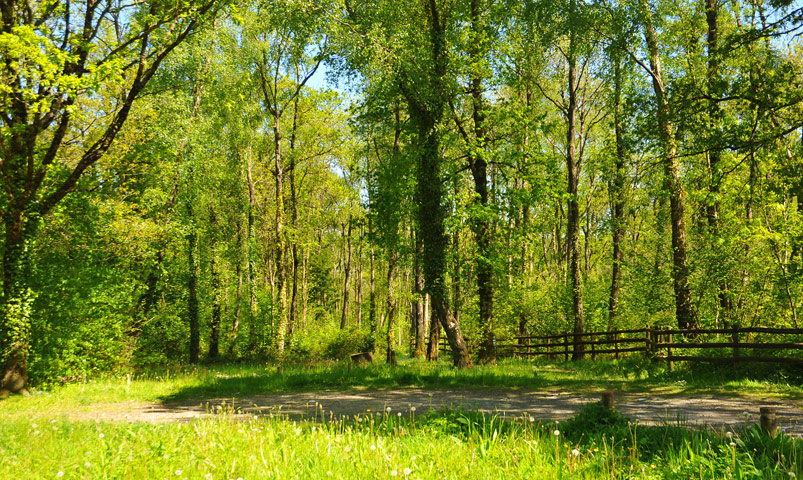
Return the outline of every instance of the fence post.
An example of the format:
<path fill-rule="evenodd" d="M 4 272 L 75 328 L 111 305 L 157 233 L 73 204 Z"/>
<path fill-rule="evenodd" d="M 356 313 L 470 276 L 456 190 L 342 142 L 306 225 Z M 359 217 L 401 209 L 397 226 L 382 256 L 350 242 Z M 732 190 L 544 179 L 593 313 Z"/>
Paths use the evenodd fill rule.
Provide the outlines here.
<path fill-rule="evenodd" d="M 619 359 L 619 345 L 618 341 L 619 337 L 618 336 L 618 332 L 615 331 L 613 334 L 614 346 L 614 355 L 615 359 Z"/>
<path fill-rule="evenodd" d="M 591 347 L 591 356 L 592 360 L 595 360 L 595 343 L 592 343 L 595 341 L 593 336 L 590 337 Z"/>
<path fill-rule="evenodd" d="M 667 365 L 670 372 L 673 370 L 673 363 L 671 359 L 672 355 L 672 350 L 671 346 L 667 346 Z M 674 334 L 670 333 L 665 334 L 667 344 L 673 343 L 674 338 Z M 669 330 L 669 326 L 665 329 Z"/>
<path fill-rule="evenodd" d="M 734 326 L 732 332 L 731 336 L 733 344 L 733 363 L 734 367 L 738 365 L 740 353 L 739 342 L 740 342 L 739 335 L 739 326 Z"/>
<path fill-rule="evenodd" d="M 568 334 L 564 334 L 564 339 L 563 337 L 564 343 L 564 361 L 568 362 L 569 358 L 569 347 Z"/>
<path fill-rule="evenodd" d="M 760 407 L 760 426 L 762 431 L 771 436 L 775 436 L 777 431 L 778 423 L 777 419 L 776 408 L 770 407 Z"/>
<path fill-rule="evenodd" d="M 546 348 L 547 358 L 550 362 L 554 359 L 551 347 L 551 338 L 547 338 Z"/>
<path fill-rule="evenodd" d="M 648 325 L 645 332 L 645 347 L 646 353 L 648 358 L 653 359 L 654 357 L 654 348 L 653 348 L 655 332 L 653 328 Z"/>

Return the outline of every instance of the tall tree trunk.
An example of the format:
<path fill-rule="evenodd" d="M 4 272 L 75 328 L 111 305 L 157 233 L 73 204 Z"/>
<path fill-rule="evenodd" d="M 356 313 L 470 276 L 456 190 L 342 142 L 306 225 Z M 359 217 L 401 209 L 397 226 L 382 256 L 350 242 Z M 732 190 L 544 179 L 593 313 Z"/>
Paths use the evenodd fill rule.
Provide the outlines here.
<path fill-rule="evenodd" d="M 567 149 L 566 158 L 568 179 L 567 184 L 567 192 L 568 196 L 567 205 L 567 273 L 571 295 L 572 305 L 573 333 L 575 333 L 572 360 L 583 360 L 585 346 L 582 334 L 584 330 L 583 295 L 579 261 L 580 254 L 579 247 L 580 215 L 579 208 L 578 188 L 580 171 L 580 162 L 577 155 L 576 142 L 577 133 L 576 126 L 577 102 L 575 43 L 575 35 L 573 29 L 570 33 L 569 47 L 567 56 L 568 68 L 568 105 L 566 110 L 567 124 Z M 572 13 L 576 2 L 572 0 L 571 5 Z"/>
<path fill-rule="evenodd" d="M 37 229 L 39 220 L 38 216 L 24 212 L 22 208 L 12 204 L 5 213 L 4 221 L 5 235 L 3 262 L 3 299 L 0 335 L 0 353 L 2 359 L 0 383 L 0 399 L 9 393 L 26 393 L 28 380 L 28 353 L 31 340 L 30 321 L 34 295 L 29 285 L 31 266 L 31 243 Z"/>
<path fill-rule="evenodd" d="M 221 301 L 223 295 L 217 263 L 216 253 L 217 233 L 217 220 L 216 213 L 214 209 L 214 197 L 210 201 L 210 208 L 209 223 L 212 231 L 209 248 L 211 257 L 210 266 L 210 280 L 212 292 L 212 317 L 210 326 L 209 349 L 209 358 L 216 359 L 219 355 L 221 312 L 222 308 Z"/>
<path fill-rule="evenodd" d="M 370 342 L 370 351 L 375 352 L 375 336 L 377 329 L 377 315 L 376 292 L 376 279 L 375 256 L 374 248 L 372 246 L 370 253 L 370 281 L 369 304 L 369 330 L 371 335 Z"/>
<path fill-rule="evenodd" d="M 364 234 L 363 236 L 363 227 L 360 225 L 360 234 L 358 240 L 358 245 L 356 257 L 355 293 L 355 304 L 356 309 L 355 316 L 357 327 L 361 326 L 362 314 L 362 250 Z"/>
<path fill-rule="evenodd" d="M 644 23 L 644 33 L 649 55 L 650 70 L 657 109 L 658 132 L 663 148 L 663 163 L 665 179 L 665 188 L 669 194 L 672 235 L 673 263 L 672 273 L 675 298 L 676 316 L 678 327 L 682 329 L 697 327 L 697 314 L 693 305 L 689 280 L 690 274 L 687 259 L 687 235 L 684 211 L 684 192 L 679 172 L 677 154 L 677 144 L 673 126 L 671 122 L 670 108 L 662 72 L 657 35 L 654 28 L 651 9 L 647 0 L 640 0 L 641 16 Z"/>
<path fill-rule="evenodd" d="M 197 286 L 199 269 L 197 257 L 197 232 L 193 226 L 187 236 L 188 282 L 188 313 L 190 333 L 189 344 L 189 362 L 193 364 L 198 362 L 200 358 L 200 328 L 199 317 L 198 290 Z M 187 209 L 187 214 L 191 224 L 192 224 L 194 216 L 192 202 L 188 202 Z"/>
<path fill-rule="evenodd" d="M 431 314 L 431 308 L 429 308 L 429 296 L 424 294 L 424 318 L 429 320 L 429 336 L 427 348 L 427 361 L 437 361 L 439 358 L 440 336 L 441 326 L 435 316 Z"/>
<path fill-rule="evenodd" d="M 707 25 L 707 36 L 706 40 L 708 57 L 707 80 L 707 88 L 709 97 L 708 114 L 708 151 L 707 155 L 709 171 L 709 192 L 710 198 L 706 207 L 706 214 L 708 222 L 709 230 L 714 248 L 718 248 L 720 233 L 720 184 L 722 180 L 721 155 L 720 143 L 722 115 L 718 99 L 720 95 L 719 81 L 718 24 L 718 0 L 704 0 Z M 718 295 L 720 308 L 725 318 L 726 324 L 730 323 L 732 316 L 732 298 L 729 292 L 729 282 L 725 273 L 720 273 L 721 278 L 718 283 Z"/>
<path fill-rule="evenodd" d="M 413 294 L 415 299 L 412 304 L 413 315 L 415 326 L 415 334 L 416 342 L 414 354 L 414 358 L 423 358 L 426 354 L 426 320 L 424 312 L 424 283 L 423 270 L 421 264 L 421 257 L 423 253 L 423 243 L 417 235 L 413 234 L 415 247 L 414 256 L 414 290 Z"/>
<path fill-rule="evenodd" d="M 386 304 L 386 316 L 387 320 L 386 331 L 387 348 L 386 357 L 386 362 L 391 365 L 396 365 L 396 358 L 394 346 L 394 332 L 393 332 L 396 309 L 396 303 L 394 283 L 395 264 L 397 255 L 395 250 L 389 250 L 388 255 L 387 288 L 388 290 Z"/>
<path fill-rule="evenodd" d="M 341 315 L 340 329 L 344 329 L 347 324 L 349 304 L 349 295 L 350 291 L 349 286 L 351 263 L 351 243 L 352 221 L 352 216 L 349 214 L 348 224 L 348 228 L 343 224 L 343 237 L 345 245 L 343 292 L 343 299 Z"/>
<path fill-rule="evenodd" d="M 249 155 L 246 173 L 249 192 L 249 199 L 247 220 L 246 251 L 248 266 L 247 270 L 249 299 L 249 341 L 248 352 L 256 352 L 261 341 L 261 328 L 257 324 L 257 289 L 256 268 L 255 221 L 256 199 L 254 180 L 253 182 L 251 159 Z"/>
<path fill-rule="evenodd" d="M 284 199 L 283 185 L 284 179 L 284 172 L 282 150 L 282 139 L 280 128 L 279 116 L 274 116 L 274 160 L 273 171 L 275 182 L 275 207 L 276 211 L 275 222 L 275 243 L 274 247 L 275 269 L 275 301 L 273 318 L 276 322 L 276 348 L 280 354 L 284 352 L 285 346 L 287 322 L 286 313 L 286 304 L 287 304 L 285 287 L 286 269 L 285 264 Z"/>
<path fill-rule="evenodd" d="M 481 65 L 483 61 L 482 54 L 482 40 L 485 27 L 482 21 L 479 0 L 471 0 L 470 7 L 472 38 L 469 54 L 473 64 L 478 66 L 470 74 L 470 89 L 472 104 L 474 129 L 473 134 L 473 142 L 465 135 L 469 150 L 470 167 L 474 181 L 474 188 L 480 204 L 479 214 L 472 219 L 472 228 L 477 246 L 477 286 L 478 290 L 480 339 L 477 364 L 496 364 L 496 351 L 493 330 L 493 267 L 492 236 L 489 208 L 487 145 L 485 118 L 486 110 L 483 100 L 484 91 Z"/>
<path fill-rule="evenodd" d="M 287 328 L 287 341 L 291 343 L 295 327 L 297 314 L 298 294 L 298 274 L 299 266 L 298 249 L 297 228 L 298 212 L 295 170 L 296 170 L 296 153 L 295 155 L 299 112 L 298 105 L 299 99 L 296 95 L 293 105 L 293 119 L 290 143 L 290 165 L 289 170 L 290 192 L 290 219 L 293 234 L 291 244 L 291 272 L 292 280 L 290 305 Z"/>
<path fill-rule="evenodd" d="M 418 160 L 418 183 L 417 187 L 419 231 L 424 245 L 423 265 L 426 289 L 430 296 L 433 314 L 444 329 L 452 351 L 454 366 L 461 368 L 470 367 L 472 363 L 460 326 L 449 308 L 445 279 L 445 264 L 447 240 L 444 221 L 445 217 L 445 209 L 442 203 L 442 194 L 440 143 L 438 139 L 435 122 L 427 121 L 418 114 L 420 154 Z"/>
<path fill-rule="evenodd" d="M 608 331 L 616 329 L 616 320 L 618 315 L 619 299 L 621 284 L 621 267 L 623 259 L 623 254 L 621 246 L 625 233 L 625 226 L 624 211 L 626 198 L 624 189 L 625 179 L 625 164 L 626 156 L 623 136 L 622 115 L 622 83 L 621 58 L 616 57 L 614 68 L 614 124 L 616 148 L 616 154 L 614 160 L 614 176 L 609 186 L 612 205 L 612 271 L 608 310 Z"/>

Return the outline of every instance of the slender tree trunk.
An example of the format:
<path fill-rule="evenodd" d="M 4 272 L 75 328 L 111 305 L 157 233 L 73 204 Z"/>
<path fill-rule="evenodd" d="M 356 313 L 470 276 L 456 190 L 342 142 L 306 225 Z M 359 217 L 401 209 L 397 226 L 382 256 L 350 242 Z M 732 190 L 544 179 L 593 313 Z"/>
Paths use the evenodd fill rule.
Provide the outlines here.
<path fill-rule="evenodd" d="M 188 313 L 190 333 L 189 344 L 189 362 L 193 364 L 198 362 L 200 358 L 200 328 L 199 317 L 198 294 L 197 284 L 198 280 L 198 272 L 199 268 L 197 258 L 197 233 L 193 227 L 187 236 L 188 282 Z M 192 202 L 188 202 L 187 210 L 187 214 L 191 223 L 194 216 L 193 211 Z"/>
<path fill-rule="evenodd" d="M 566 112 L 567 120 L 567 149 L 566 158 L 568 178 L 567 185 L 568 198 L 567 203 L 567 271 L 572 302 L 573 333 L 580 334 L 584 332 L 583 294 L 579 262 L 580 253 L 579 248 L 580 219 L 578 189 L 580 170 L 580 162 L 577 154 L 576 143 L 577 138 L 576 121 L 577 108 L 576 61 L 574 50 L 575 39 L 573 30 L 570 34 L 569 52 L 567 57 L 568 65 L 568 104 Z M 582 335 L 574 335 L 572 360 L 580 360 L 584 358 L 584 340 Z M 571 2 L 573 12 L 575 3 Z"/>
<path fill-rule="evenodd" d="M 355 301 L 356 313 L 355 311 L 356 325 L 361 327 L 362 313 L 362 250 L 364 234 L 363 236 L 363 228 L 361 225 L 356 258 L 355 292 Z"/>
<path fill-rule="evenodd" d="M 621 59 L 617 57 L 615 61 L 614 88 L 614 124 L 616 148 L 616 154 L 614 160 L 614 177 L 609 186 L 612 203 L 612 271 L 608 310 L 608 331 L 616 329 L 616 321 L 618 314 L 619 299 L 621 284 L 621 267 L 623 259 L 622 244 L 625 233 L 625 226 L 624 211 L 626 198 L 624 189 L 625 179 L 625 164 L 626 156 L 623 136 L 621 95 L 622 87 Z"/>
<path fill-rule="evenodd" d="M 296 179 L 295 175 L 296 165 L 296 154 L 295 154 L 299 113 L 298 104 L 298 96 L 296 96 L 293 105 L 293 121 L 290 142 L 290 148 L 291 152 L 290 159 L 289 175 L 290 187 L 290 220 L 293 233 L 291 244 L 291 272 L 292 280 L 290 305 L 287 328 L 287 342 L 291 343 L 296 324 L 298 297 L 298 274 L 299 266 L 298 249 L 297 228 L 298 212 Z"/>
<path fill-rule="evenodd" d="M 429 296 L 425 294 L 424 299 L 425 320 L 429 318 L 429 338 L 427 348 L 427 361 L 437 361 L 439 358 L 440 336 L 441 326 L 435 316 L 431 314 L 431 308 L 429 308 Z"/>
<path fill-rule="evenodd" d="M 718 16 L 718 0 L 704 0 L 707 25 L 707 51 L 708 57 L 707 80 L 708 95 L 710 96 L 708 110 L 709 123 L 708 140 L 709 193 L 710 197 L 706 209 L 709 230 L 714 248 L 718 248 L 720 233 L 720 186 L 722 174 L 720 141 L 721 131 L 722 113 L 718 103 L 719 89 Z M 722 278 L 718 281 L 718 295 L 720 308 L 728 324 L 732 319 L 733 307 L 729 284 L 726 274 L 721 274 Z"/>
<path fill-rule="evenodd" d="M 391 365 L 396 365 L 396 358 L 394 346 L 394 322 L 396 310 L 396 303 L 394 283 L 395 264 L 397 256 L 395 250 L 389 250 L 388 255 L 387 288 L 388 290 L 386 304 L 387 351 L 386 356 L 386 362 Z"/>
<path fill-rule="evenodd" d="M 349 295 L 350 291 L 349 286 L 351 263 L 351 255 L 352 257 L 351 246 L 352 218 L 349 214 L 348 224 L 348 228 L 343 224 L 343 234 L 345 246 L 343 293 L 343 301 L 342 306 L 340 328 L 344 329 L 347 324 L 349 304 Z"/>
<path fill-rule="evenodd" d="M 414 353 L 414 358 L 423 358 L 426 354 L 426 320 L 424 312 L 424 282 L 423 271 L 421 263 L 421 257 L 423 254 L 423 244 L 419 237 L 414 234 L 414 243 L 415 247 L 414 258 L 414 296 L 415 300 L 412 305 L 414 317 L 416 340 L 416 347 Z"/>
<path fill-rule="evenodd" d="M 673 264 L 672 272 L 677 322 L 679 328 L 684 329 L 697 327 L 697 314 L 693 305 L 689 280 L 690 275 L 687 258 L 687 235 L 684 210 L 684 193 L 679 171 L 677 155 L 677 144 L 673 126 L 670 119 L 670 110 L 661 65 L 657 35 L 653 26 L 652 13 L 648 0 L 640 0 L 641 16 L 644 23 L 644 32 L 648 50 L 653 87 L 657 109 L 658 132 L 663 146 L 663 162 L 665 178 L 665 187 L 670 197 L 670 212 L 672 232 Z"/>
<path fill-rule="evenodd" d="M 370 281 L 369 304 L 369 330 L 371 335 L 370 346 L 370 351 L 375 352 L 375 342 L 374 340 L 377 329 L 377 315 L 376 292 L 376 279 L 375 256 L 374 248 L 372 246 L 370 253 Z"/>
<path fill-rule="evenodd" d="M 280 131 L 279 115 L 275 115 L 274 120 L 274 160 L 273 171 L 275 182 L 275 206 L 276 210 L 275 223 L 275 243 L 274 247 L 275 269 L 275 293 L 274 318 L 276 322 L 276 328 L 275 332 L 277 349 L 280 353 L 284 353 L 287 329 L 286 306 L 287 302 L 285 288 L 286 269 L 285 264 L 284 199 L 283 185 L 284 179 L 284 172 L 282 150 L 282 137 Z"/>
<path fill-rule="evenodd" d="M 257 324 L 257 291 L 256 268 L 255 221 L 256 198 L 254 181 L 253 181 L 251 160 L 249 155 L 247 167 L 247 180 L 249 191 L 249 198 L 247 222 L 246 251 L 248 266 L 247 270 L 249 298 L 249 343 L 248 352 L 256 352 L 261 340 L 260 328 Z"/>
<path fill-rule="evenodd" d="M 217 217 L 213 206 L 210 206 L 210 210 L 209 223 L 212 230 L 210 241 L 210 280 L 212 292 L 212 317 L 210 326 L 209 349 L 209 358 L 216 359 L 219 355 L 221 312 L 222 309 L 221 300 L 223 296 L 217 262 L 216 254 Z M 214 205 L 214 199 L 211 199 L 210 205 Z"/>

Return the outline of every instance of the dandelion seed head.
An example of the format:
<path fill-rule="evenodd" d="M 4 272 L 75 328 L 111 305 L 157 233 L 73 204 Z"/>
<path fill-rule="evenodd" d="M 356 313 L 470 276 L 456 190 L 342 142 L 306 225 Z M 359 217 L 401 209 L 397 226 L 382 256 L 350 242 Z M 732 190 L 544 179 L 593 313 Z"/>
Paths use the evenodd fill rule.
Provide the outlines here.
<path fill-rule="evenodd" d="M 63 471 L 59 471 L 56 473 L 56 477 L 60 477 L 59 478 L 64 476 L 64 472 Z"/>
<path fill-rule="evenodd" d="M 560 435 L 560 431 L 556 429 L 556 430 L 553 431 L 553 435 L 558 436 Z"/>
<path fill-rule="evenodd" d="M 368 448 L 373 451 L 376 450 L 376 446 L 374 445 L 372 445 Z"/>
<path fill-rule="evenodd" d="M 405 467 L 404 470 L 404 475 L 406 476 L 410 475 L 411 471 L 411 469 L 407 467 Z"/>
<path fill-rule="evenodd" d="M 84 466 L 85 468 L 89 468 L 91 467 L 91 463 L 89 462 L 85 462 Z"/>
<path fill-rule="evenodd" d="M 572 455 L 575 457 L 579 456 L 580 455 L 580 451 L 577 449 L 573 449 L 572 451 Z"/>
<path fill-rule="evenodd" d="M 177 476 L 181 476 L 182 474 L 183 473 L 181 469 L 179 469 L 175 471 L 175 475 Z"/>
<path fill-rule="evenodd" d="M 395 477 L 399 474 L 398 473 L 397 470 L 393 470 L 390 472 L 390 476 Z"/>
<path fill-rule="evenodd" d="M 389 405 L 386 409 L 387 412 L 390 413 L 392 409 L 391 408 Z"/>
<path fill-rule="evenodd" d="M 416 411 L 416 407 L 414 406 L 413 405 L 410 409 L 411 412 L 415 412 Z"/>

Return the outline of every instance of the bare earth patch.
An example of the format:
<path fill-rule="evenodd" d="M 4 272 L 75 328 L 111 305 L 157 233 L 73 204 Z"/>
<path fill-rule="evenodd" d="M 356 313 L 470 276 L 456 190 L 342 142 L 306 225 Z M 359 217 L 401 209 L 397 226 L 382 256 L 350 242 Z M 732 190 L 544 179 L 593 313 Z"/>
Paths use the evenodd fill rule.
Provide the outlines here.
<path fill-rule="evenodd" d="M 398 390 L 273 394 L 235 398 L 206 398 L 177 402 L 133 402 L 88 405 L 85 409 L 62 412 L 67 418 L 75 420 L 127 421 L 163 422 L 186 421 L 224 411 L 250 415 L 281 414 L 296 418 L 321 419 L 322 410 L 327 419 L 337 416 L 385 412 L 388 406 L 393 414 L 409 415 L 411 408 L 415 407 L 416 414 L 444 408 L 474 410 L 510 417 L 520 417 L 525 414 L 541 421 L 562 420 L 571 416 L 583 403 L 599 401 L 599 395 L 591 395 L 493 390 L 438 390 L 402 389 Z M 803 402 L 774 400 L 765 402 L 740 398 L 708 395 L 684 396 L 656 396 L 633 394 L 625 394 L 615 398 L 616 409 L 647 425 L 682 424 L 693 426 L 709 425 L 716 428 L 734 428 L 758 421 L 759 407 L 776 406 L 780 425 L 789 434 L 803 436 Z"/>

